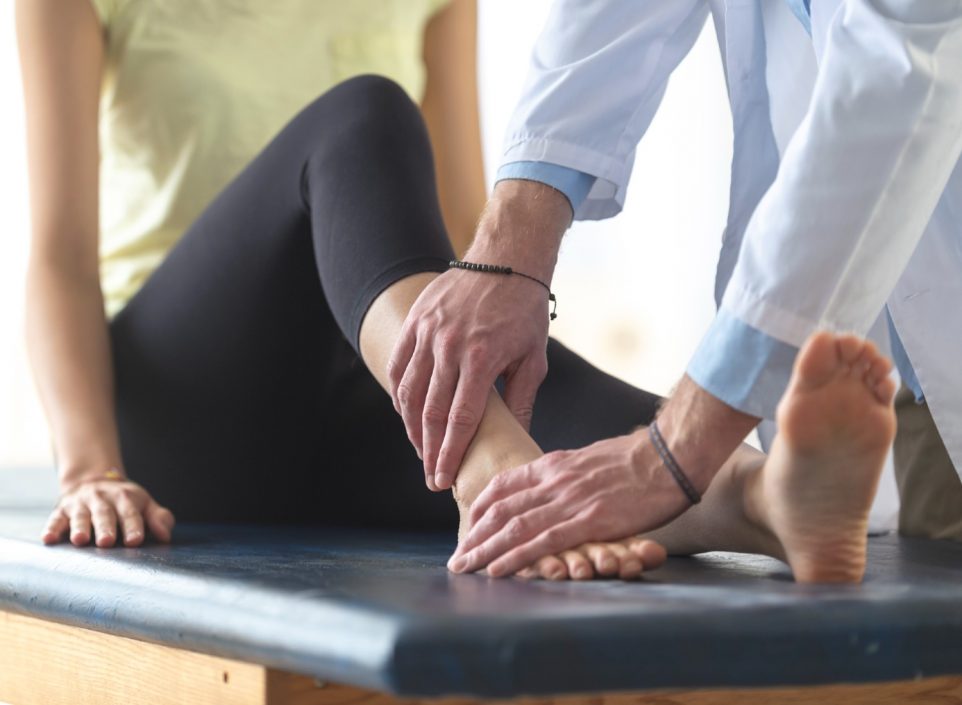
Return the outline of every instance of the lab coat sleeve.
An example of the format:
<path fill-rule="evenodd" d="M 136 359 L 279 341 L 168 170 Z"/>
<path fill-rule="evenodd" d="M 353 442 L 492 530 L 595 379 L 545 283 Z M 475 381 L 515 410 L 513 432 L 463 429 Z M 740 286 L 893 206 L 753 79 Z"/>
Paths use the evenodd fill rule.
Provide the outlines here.
<path fill-rule="evenodd" d="M 663 96 L 669 76 L 695 42 L 709 13 L 706 0 L 556 0 L 534 49 L 525 88 L 509 124 L 502 164 L 517 162 L 547 162 L 596 177 L 588 196 L 575 211 L 575 219 L 602 219 L 616 214 L 621 210 L 637 144 L 650 123 Z"/>
<path fill-rule="evenodd" d="M 877 318 L 920 239 L 962 151 L 962 0 L 844 0 L 825 25 L 818 78 L 809 111 L 786 151 L 774 183 L 759 204 L 749 224 L 734 272 L 723 298 L 720 313 L 689 366 L 692 377 L 711 391 L 711 381 L 736 373 L 747 361 L 736 358 L 737 338 L 759 334 L 798 349 L 817 328 L 865 334 Z M 739 394 L 723 400 L 754 415 L 772 417 L 779 394 L 759 382 L 762 378 L 788 380 L 792 355 L 776 354 L 765 356 L 763 367 L 751 372 Z M 819 1 L 812 6 L 817 26 Z"/>

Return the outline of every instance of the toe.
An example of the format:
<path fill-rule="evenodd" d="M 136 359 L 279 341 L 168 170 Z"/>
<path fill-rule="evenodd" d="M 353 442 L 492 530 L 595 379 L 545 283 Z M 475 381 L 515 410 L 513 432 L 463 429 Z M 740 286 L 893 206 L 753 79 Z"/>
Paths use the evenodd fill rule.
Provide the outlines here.
<path fill-rule="evenodd" d="M 567 567 L 560 559 L 554 556 L 548 556 L 539 560 L 536 565 L 536 570 L 544 579 L 551 580 L 562 580 L 567 579 L 568 575 Z"/>
<path fill-rule="evenodd" d="M 602 544 L 591 544 L 588 548 L 588 555 L 596 571 L 600 575 L 608 577 L 617 574 L 620 568 L 619 561 L 608 545 Z"/>
<path fill-rule="evenodd" d="M 635 538 L 630 541 L 629 548 L 642 562 L 644 570 L 652 570 L 661 567 L 665 562 L 667 558 L 666 550 L 658 543 L 649 539 Z"/>
<path fill-rule="evenodd" d="M 575 580 L 587 580 L 594 577 L 594 572 L 591 564 L 587 556 L 582 551 L 576 550 L 570 550 L 562 553 L 560 557 L 567 567 L 567 571 L 570 577 Z"/>
<path fill-rule="evenodd" d="M 865 340 L 856 336 L 846 334 L 837 337 L 836 342 L 839 357 L 843 363 L 849 366 L 855 366 L 865 352 Z"/>
<path fill-rule="evenodd" d="M 610 545 L 610 549 L 614 554 L 618 560 L 619 564 L 618 575 L 622 580 L 630 580 L 637 579 L 642 573 L 642 561 L 630 551 L 621 543 L 615 543 Z"/>
<path fill-rule="evenodd" d="M 889 376 L 885 376 L 875 384 L 874 389 L 875 395 L 879 402 L 885 405 L 890 405 L 893 401 L 896 391 L 896 384 L 894 379 Z"/>
<path fill-rule="evenodd" d="M 866 381 L 873 385 L 877 384 L 891 373 L 892 369 L 892 364 L 890 360 L 882 356 L 878 356 L 873 361 L 866 377 Z"/>
<path fill-rule="evenodd" d="M 814 334 L 810 337 L 801 350 L 796 361 L 794 379 L 795 384 L 807 388 L 820 387 L 832 379 L 839 368 L 839 359 L 840 353 L 834 336 L 830 333 L 823 331 Z"/>

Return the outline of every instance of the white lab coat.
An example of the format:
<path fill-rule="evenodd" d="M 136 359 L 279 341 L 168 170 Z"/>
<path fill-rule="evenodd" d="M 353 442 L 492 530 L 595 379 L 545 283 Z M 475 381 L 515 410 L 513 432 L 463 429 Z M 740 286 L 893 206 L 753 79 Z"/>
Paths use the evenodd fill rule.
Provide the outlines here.
<path fill-rule="evenodd" d="M 726 71 L 734 128 L 730 211 L 719 262 L 717 290 L 720 305 L 747 324 L 797 347 L 818 327 L 867 334 L 887 304 L 955 467 L 962 473 L 962 130 L 962 0 L 813 0 L 811 40 L 781 0 L 557 0 L 533 55 L 533 68 L 509 129 L 503 161 L 547 161 L 600 177 L 575 217 L 587 219 L 610 217 L 621 209 L 636 146 L 658 106 L 671 72 L 692 46 L 709 14 L 713 17 Z"/>

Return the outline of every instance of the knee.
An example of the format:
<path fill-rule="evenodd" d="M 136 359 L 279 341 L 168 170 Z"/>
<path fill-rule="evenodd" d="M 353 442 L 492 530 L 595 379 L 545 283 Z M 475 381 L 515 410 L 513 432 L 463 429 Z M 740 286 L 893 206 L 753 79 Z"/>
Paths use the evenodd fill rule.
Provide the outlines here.
<path fill-rule="evenodd" d="M 346 108 L 364 111 L 372 111 L 389 114 L 398 111 L 418 111 L 417 107 L 402 87 L 391 79 L 380 75 L 366 74 L 347 79 L 330 90 L 331 94 L 337 94 L 339 99 L 344 102 Z"/>
<path fill-rule="evenodd" d="M 333 143 L 344 147 L 383 142 L 388 139 L 409 138 L 412 134 L 425 131 L 419 108 L 399 85 L 390 79 L 379 75 L 361 75 L 342 82 L 313 102 L 304 112 L 304 116 L 313 129 L 329 138 L 334 137 Z"/>

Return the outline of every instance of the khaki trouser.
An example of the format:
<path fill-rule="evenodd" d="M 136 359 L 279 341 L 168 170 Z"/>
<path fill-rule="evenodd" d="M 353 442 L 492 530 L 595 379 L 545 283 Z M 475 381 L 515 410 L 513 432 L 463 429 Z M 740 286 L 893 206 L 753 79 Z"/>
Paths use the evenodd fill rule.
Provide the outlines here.
<path fill-rule="evenodd" d="M 916 404 L 913 393 L 903 386 L 896 397 L 895 403 L 898 425 L 894 448 L 895 474 L 900 496 L 899 532 L 903 535 L 962 541 L 962 482 L 949 457 L 926 404 Z"/>

